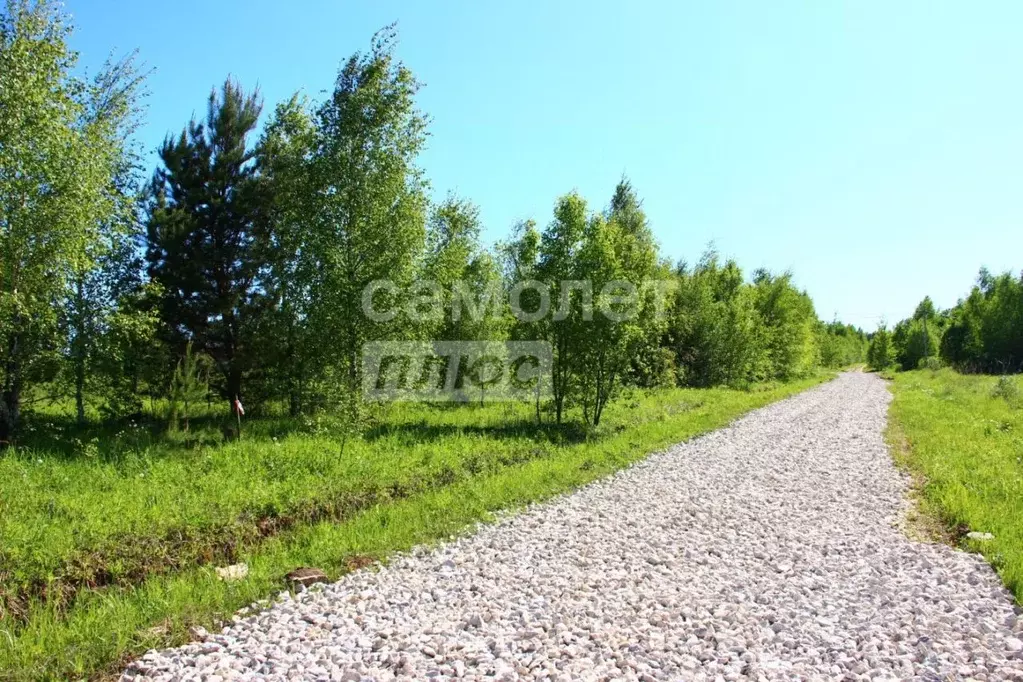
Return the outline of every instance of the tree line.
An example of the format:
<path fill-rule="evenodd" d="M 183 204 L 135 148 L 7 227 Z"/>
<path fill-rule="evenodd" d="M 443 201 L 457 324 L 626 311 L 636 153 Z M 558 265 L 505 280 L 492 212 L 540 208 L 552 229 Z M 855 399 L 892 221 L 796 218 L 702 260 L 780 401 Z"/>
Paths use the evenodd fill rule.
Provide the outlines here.
<path fill-rule="evenodd" d="M 1023 371 L 1023 275 L 1018 277 L 1008 272 L 995 275 L 982 268 L 969 294 L 950 309 L 938 311 L 928 296 L 919 304 L 911 317 L 896 324 L 890 332 L 883 325 L 872 336 L 868 352 L 870 365 L 878 370 L 894 366 L 904 370 L 943 364 L 967 373 L 1013 373 Z"/>
<path fill-rule="evenodd" d="M 660 253 L 636 190 L 623 177 L 606 206 L 595 209 L 574 191 L 558 199 L 546 225 L 527 220 L 492 248 L 482 244 L 480 211 L 469 199 L 451 195 L 436 203 L 418 158 L 428 136 L 428 118 L 415 104 L 420 82 L 396 56 L 393 26 L 375 35 L 369 49 L 345 60 L 327 97 L 316 103 L 298 94 L 272 108 L 261 128 L 263 98 L 229 78 L 208 96 L 205 117 L 189 121 L 159 147 L 159 167 L 146 179 L 133 133 L 142 121 L 145 80 L 133 57 L 106 64 L 91 82 L 75 76 L 67 18 L 49 1 L 7 0 L 0 32 L 0 442 L 14 438 L 23 407 L 44 395 L 73 397 L 79 422 L 91 403 L 109 420 L 140 416 L 145 403 L 169 400 L 176 415 L 204 391 L 226 402 L 241 398 L 251 407 L 284 406 L 289 413 L 358 410 L 363 344 L 381 339 L 544 340 L 553 347 L 552 400 L 537 406 L 537 417 L 561 421 L 570 407 L 580 406 L 587 421 L 598 425 L 603 409 L 623 386 L 745 386 L 758 381 L 790 379 L 863 360 L 868 338 L 854 326 L 819 321 L 809 295 L 793 286 L 791 274 L 756 270 L 748 280 L 737 264 L 710 250 L 694 265 L 670 262 Z M 453 298 L 458 290 L 506 292 L 522 281 L 540 282 L 561 293 L 564 282 L 586 282 L 589 290 L 567 289 L 561 315 L 522 321 L 504 308 L 483 317 L 457 315 Z M 440 314 L 380 321 L 363 313 L 366 289 L 383 279 L 403 291 L 431 282 L 427 297 L 440 302 Z M 608 293 L 608 286 L 618 282 L 669 282 L 667 290 Z M 627 299 L 630 315 L 590 317 L 590 305 L 614 309 Z"/>

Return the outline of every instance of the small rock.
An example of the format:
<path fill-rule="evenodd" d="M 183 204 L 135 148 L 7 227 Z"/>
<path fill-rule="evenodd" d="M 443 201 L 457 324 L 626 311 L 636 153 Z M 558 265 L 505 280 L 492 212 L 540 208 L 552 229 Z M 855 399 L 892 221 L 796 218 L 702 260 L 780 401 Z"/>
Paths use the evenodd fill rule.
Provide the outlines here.
<path fill-rule="evenodd" d="M 314 584 L 321 583 L 325 583 L 330 582 L 326 574 L 322 570 L 314 568 L 299 568 L 289 572 L 286 576 L 286 580 L 294 587 L 309 587 Z"/>
<path fill-rule="evenodd" d="M 229 582 L 239 581 L 245 578 L 248 574 L 248 566 L 244 562 L 223 567 L 217 567 L 215 570 L 219 579 Z"/>

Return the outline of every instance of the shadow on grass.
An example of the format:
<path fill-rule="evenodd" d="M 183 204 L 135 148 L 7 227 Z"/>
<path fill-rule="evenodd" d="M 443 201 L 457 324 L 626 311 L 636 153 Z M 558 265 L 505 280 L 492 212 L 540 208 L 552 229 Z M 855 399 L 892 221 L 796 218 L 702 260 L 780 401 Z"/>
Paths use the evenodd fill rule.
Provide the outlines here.
<path fill-rule="evenodd" d="M 190 419 L 188 432 L 181 429 L 169 433 L 166 419 L 158 419 L 149 415 L 112 422 L 90 421 L 83 425 L 77 423 L 74 415 L 30 414 L 24 416 L 14 445 L 27 449 L 40 458 L 65 460 L 93 458 L 103 461 L 117 461 L 127 456 L 145 454 L 152 457 L 172 456 L 189 453 L 199 449 L 217 447 L 236 436 L 235 420 L 228 415 L 217 416 L 207 415 Z M 306 430 L 301 419 L 288 417 L 259 417 L 246 420 L 243 424 L 243 434 L 247 439 L 260 440 L 279 439 Z"/>
<path fill-rule="evenodd" d="M 113 423 L 90 422 L 80 426 L 73 416 L 28 414 L 24 419 L 16 445 L 29 450 L 34 457 L 59 460 L 92 459 L 107 462 L 116 462 L 135 456 L 154 458 L 188 455 L 198 450 L 218 447 L 234 436 L 235 422 L 228 416 L 205 416 L 190 419 L 188 431 L 168 432 L 166 422 L 150 416 Z M 605 433 L 605 429 L 594 429 L 579 421 L 537 424 L 531 417 L 491 424 L 450 424 L 431 422 L 425 417 L 415 421 L 397 422 L 382 421 L 371 425 L 362 434 L 368 444 L 383 439 L 395 439 L 400 443 L 437 442 L 460 436 L 499 440 L 525 440 L 556 445 L 568 445 L 597 440 Z M 245 440 L 266 441 L 308 431 L 302 418 L 266 416 L 248 419 L 242 426 Z"/>
<path fill-rule="evenodd" d="M 424 419 L 419 421 L 399 424 L 381 423 L 370 428 L 364 434 L 364 439 L 370 442 L 384 438 L 396 438 L 402 442 L 414 442 L 437 441 L 461 435 L 495 439 L 524 439 L 555 444 L 572 444 L 579 443 L 599 437 L 599 433 L 579 422 L 537 424 L 535 421 L 527 419 L 493 425 L 459 425 L 430 423 Z"/>

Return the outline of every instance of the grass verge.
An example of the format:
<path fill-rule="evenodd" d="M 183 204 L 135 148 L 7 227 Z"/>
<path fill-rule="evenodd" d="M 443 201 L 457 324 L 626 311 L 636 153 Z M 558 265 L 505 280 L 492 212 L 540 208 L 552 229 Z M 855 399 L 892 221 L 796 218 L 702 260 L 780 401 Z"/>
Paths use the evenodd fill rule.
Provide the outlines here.
<path fill-rule="evenodd" d="M 892 383 L 894 398 L 890 410 L 888 438 L 897 461 L 908 469 L 917 483 L 917 492 L 923 517 L 938 521 L 929 525 L 931 536 L 982 553 L 998 572 L 1019 603 L 1023 603 L 1023 412 L 1019 379 L 960 374 L 947 369 L 937 371 L 923 370 L 896 374 Z M 969 531 L 992 534 L 994 539 L 978 540 L 967 537 Z"/>
<path fill-rule="evenodd" d="M 215 627 L 238 609 L 283 589 L 283 574 L 299 566 L 317 566 L 335 577 L 370 560 L 460 532 L 495 511 L 545 499 L 608 474 L 670 444 L 725 425 L 743 413 L 801 391 L 832 375 L 784 385 L 759 386 L 750 391 L 722 389 L 660 391 L 633 395 L 610 405 L 604 427 L 596 433 L 532 425 L 529 406 L 508 404 L 477 407 L 406 406 L 382 413 L 363 439 L 350 444 L 342 457 L 328 434 L 281 430 L 254 424 L 245 442 L 173 448 L 153 445 L 126 454 L 123 444 L 103 443 L 109 449 L 85 457 L 50 451 L 24 450 L 0 460 L 0 594 L 10 605 L 0 617 L 0 679 L 61 679 L 112 676 L 131 657 L 151 648 L 183 644 L 192 625 Z M 213 567 L 241 560 L 250 566 L 246 579 L 232 583 L 218 581 Z"/>

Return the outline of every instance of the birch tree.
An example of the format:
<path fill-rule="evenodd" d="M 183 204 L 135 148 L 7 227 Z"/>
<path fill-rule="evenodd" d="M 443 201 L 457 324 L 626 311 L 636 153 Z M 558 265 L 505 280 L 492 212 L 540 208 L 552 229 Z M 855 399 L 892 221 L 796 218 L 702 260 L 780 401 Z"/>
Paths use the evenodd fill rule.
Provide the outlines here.
<path fill-rule="evenodd" d="M 104 235 L 122 205 L 116 183 L 125 160 L 142 81 L 129 62 L 108 63 L 91 83 L 74 76 L 76 55 L 66 44 L 72 28 L 57 4 L 47 1 L 8 0 L 0 18 L 0 447 L 11 441 L 18 424 L 27 386 L 53 378 L 66 340 L 61 338 L 61 320 L 68 301 L 74 298 L 74 283 L 92 271 L 103 251 Z"/>

